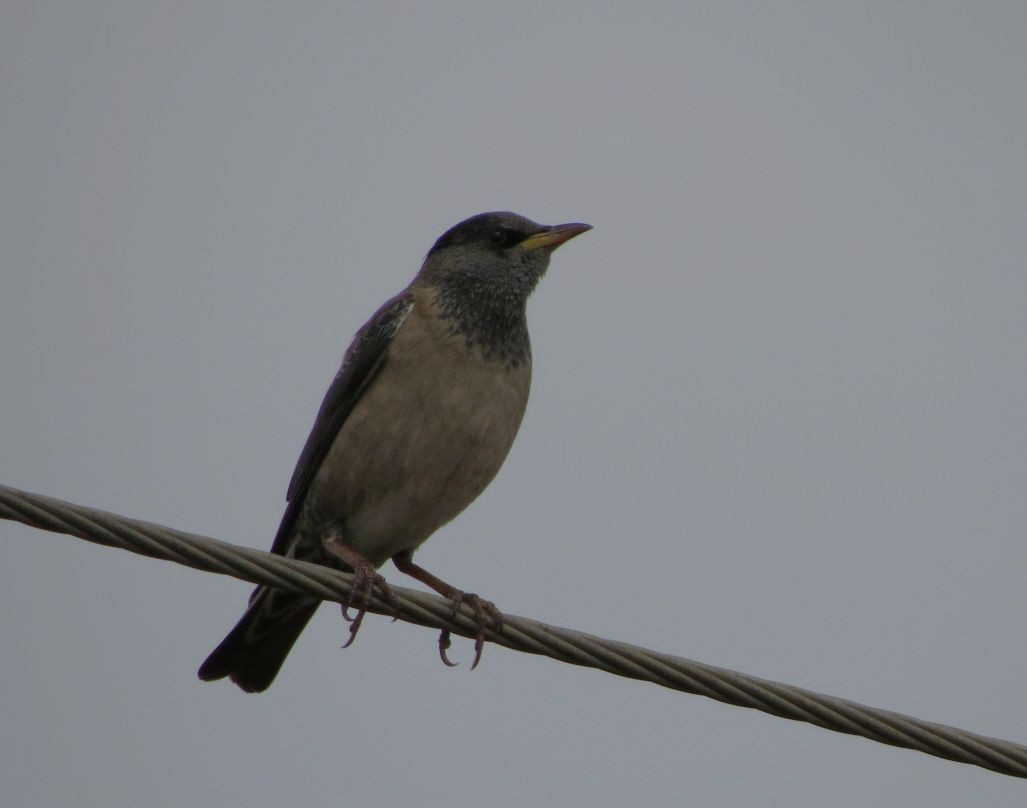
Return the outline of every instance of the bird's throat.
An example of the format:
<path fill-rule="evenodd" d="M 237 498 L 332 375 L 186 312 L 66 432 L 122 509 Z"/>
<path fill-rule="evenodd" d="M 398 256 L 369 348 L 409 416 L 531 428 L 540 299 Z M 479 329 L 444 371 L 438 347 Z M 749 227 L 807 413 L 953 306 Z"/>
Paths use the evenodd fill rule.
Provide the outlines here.
<path fill-rule="evenodd" d="M 474 279 L 450 278 L 433 285 L 433 302 L 443 319 L 449 323 L 451 335 L 462 337 L 467 348 L 478 351 L 486 360 L 500 362 L 510 367 L 516 367 L 530 360 L 530 346 L 526 318 L 526 302 L 531 290 L 519 289 L 517 284 L 496 284 L 494 280 L 476 283 Z"/>

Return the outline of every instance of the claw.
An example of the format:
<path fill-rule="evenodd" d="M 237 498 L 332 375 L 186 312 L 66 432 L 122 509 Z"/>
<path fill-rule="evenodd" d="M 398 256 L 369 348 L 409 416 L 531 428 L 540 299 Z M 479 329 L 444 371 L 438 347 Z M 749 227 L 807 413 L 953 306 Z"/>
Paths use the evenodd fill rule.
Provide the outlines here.
<path fill-rule="evenodd" d="M 485 642 L 486 623 L 491 624 L 493 631 L 497 632 L 501 630 L 503 625 L 502 615 L 494 604 L 481 598 L 473 593 L 458 592 L 452 597 L 453 607 L 450 620 L 454 620 L 462 604 L 466 603 L 472 608 L 477 629 L 474 644 L 474 658 L 469 670 L 474 670 L 480 662 Z M 456 665 L 448 660 L 445 651 L 450 645 L 450 629 L 444 629 L 439 639 L 440 653 L 444 663 L 450 666 Z"/>
<path fill-rule="evenodd" d="M 342 649 L 348 648 L 355 640 L 364 616 L 365 611 L 361 610 L 354 619 L 350 622 L 349 633 L 349 637 L 342 647 Z"/>
<path fill-rule="evenodd" d="M 370 575 L 374 575 L 375 573 L 368 573 L 362 568 L 356 568 L 348 597 L 341 605 L 342 616 L 348 622 L 355 622 L 361 615 L 363 610 L 362 607 L 366 599 L 365 588 L 365 583 Z M 349 611 L 350 607 L 356 603 L 358 610 L 356 617 L 350 615 Z"/>
<path fill-rule="evenodd" d="M 449 628 L 441 630 L 438 642 L 440 655 L 444 664 L 449 667 L 454 667 L 458 665 L 458 663 L 450 661 L 446 652 L 451 644 Z"/>
<path fill-rule="evenodd" d="M 484 600 L 474 593 L 466 593 L 441 580 L 412 561 L 412 551 L 408 550 L 395 555 L 391 558 L 399 570 L 424 583 L 451 602 L 452 606 L 449 622 L 453 623 L 459 611 L 461 604 L 466 603 L 472 608 L 477 629 L 474 646 L 475 654 L 471 669 L 477 666 L 481 657 L 485 641 L 486 623 L 491 623 L 493 633 L 499 633 L 503 627 L 502 615 L 492 602 Z M 443 628 L 439 637 L 440 656 L 446 666 L 453 666 L 446 653 L 450 645 L 450 628 Z"/>
<path fill-rule="evenodd" d="M 341 647 L 346 648 L 354 643 L 376 587 L 391 608 L 394 622 L 399 616 L 400 604 L 383 577 L 368 563 L 353 565 L 353 579 L 348 598 L 340 605 L 343 619 L 350 623 L 348 641 Z M 356 614 L 351 617 L 350 608 L 356 608 Z"/>

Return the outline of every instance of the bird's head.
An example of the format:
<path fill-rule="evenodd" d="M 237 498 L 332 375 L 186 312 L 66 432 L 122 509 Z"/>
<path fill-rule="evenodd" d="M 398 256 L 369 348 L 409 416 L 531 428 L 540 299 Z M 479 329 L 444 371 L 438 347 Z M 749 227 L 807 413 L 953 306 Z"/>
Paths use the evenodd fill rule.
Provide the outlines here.
<path fill-rule="evenodd" d="M 511 212 L 490 212 L 476 215 L 457 224 L 441 235 L 428 253 L 421 271 L 421 279 L 430 284 L 474 286 L 479 292 L 490 286 L 497 292 L 527 298 L 547 269 L 552 252 L 564 242 L 592 228 L 588 224 L 572 223 L 551 226 L 543 225 Z"/>

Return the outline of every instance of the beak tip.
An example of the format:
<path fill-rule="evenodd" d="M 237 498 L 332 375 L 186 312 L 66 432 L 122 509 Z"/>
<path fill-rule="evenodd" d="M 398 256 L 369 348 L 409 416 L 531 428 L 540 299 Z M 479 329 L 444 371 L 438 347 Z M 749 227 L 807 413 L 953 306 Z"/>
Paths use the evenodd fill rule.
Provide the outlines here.
<path fill-rule="evenodd" d="M 555 229 L 573 231 L 575 235 L 586 232 L 594 228 L 592 225 L 585 223 L 577 223 L 570 223 L 557 226 Z"/>

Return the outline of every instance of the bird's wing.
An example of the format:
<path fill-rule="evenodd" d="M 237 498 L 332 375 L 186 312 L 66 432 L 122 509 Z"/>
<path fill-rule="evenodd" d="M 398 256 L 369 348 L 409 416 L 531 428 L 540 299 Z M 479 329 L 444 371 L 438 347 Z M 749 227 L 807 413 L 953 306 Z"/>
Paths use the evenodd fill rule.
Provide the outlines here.
<path fill-rule="evenodd" d="M 386 302 L 356 334 L 344 356 L 342 364 L 326 394 L 292 476 L 287 493 L 288 504 L 280 525 L 271 552 L 284 555 L 307 490 L 320 465 L 339 431 L 365 390 L 383 366 L 388 347 L 413 306 L 413 296 L 408 290 Z"/>

